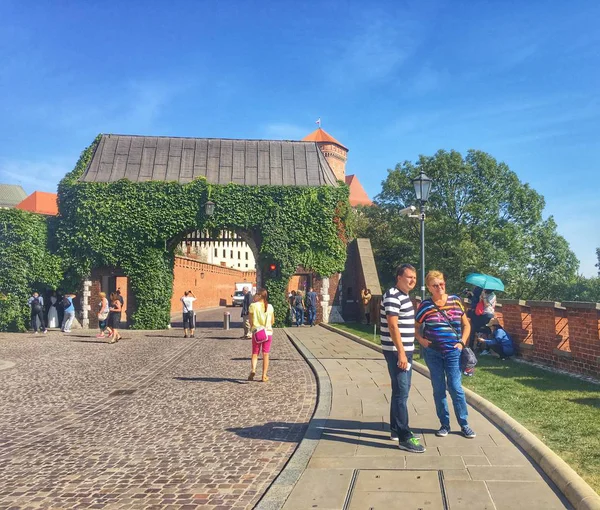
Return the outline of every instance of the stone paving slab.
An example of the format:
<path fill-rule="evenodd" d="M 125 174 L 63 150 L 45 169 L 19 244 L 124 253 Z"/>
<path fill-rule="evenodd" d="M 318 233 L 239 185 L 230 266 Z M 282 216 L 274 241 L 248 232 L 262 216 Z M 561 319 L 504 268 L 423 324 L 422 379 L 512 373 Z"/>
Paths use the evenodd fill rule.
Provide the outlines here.
<path fill-rule="evenodd" d="M 441 486 L 436 487 L 435 498 L 426 498 L 427 491 L 419 489 L 419 484 L 405 480 L 403 473 L 421 472 L 434 477 L 442 476 L 449 510 L 465 509 L 536 508 L 570 508 L 565 499 L 532 461 L 493 424 L 473 408 L 469 407 L 469 423 L 477 433 L 477 438 L 468 439 L 457 433 L 460 429 L 451 409 L 451 434 L 441 439 L 434 434 L 440 425 L 436 417 L 430 380 L 414 371 L 409 406 L 411 428 L 423 436 L 422 442 L 427 448 L 426 454 L 414 454 L 399 450 L 396 442 L 389 439 L 389 400 L 391 388 L 386 364 L 380 353 L 323 328 L 292 328 L 287 330 L 293 340 L 311 353 L 326 368 L 332 388 L 331 412 L 318 445 L 306 469 L 284 506 L 284 510 L 316 508 L 331 508 L 332 502 L 347 502 L 346 508 L 374 509 L 398 507 L 400 500 L 403 508 L 443 508 Z M 366 469 L 380 476 L 358 486 L 348 482 L 350 475 L 358 482 Z M 398 492 L 411 495 L 406 499 L 398 499 Z"/>
<path fill-rule="evenodd" d="M 20 335 L 0 334 L 0 359 L 15 362 L 14 367 L 0 372 L 0 509 L 16 508 L 88 508 L 143 509 L 162 508 L 252 509 L 293 453 L 306 430 L 316 402 L 316 384 L 312 371 L 282 331 L 275 332 L 269 383 L 249 382 L 250 342 L 240 339 L 241 330 L 197 330 L 196 339 L 184 339 L 180 329 L 148 332 L 123 331 L 123 340 L 113 345 L 94 338 L 95 332 L 79 330 L 76 334 Z M 217 310 L 210 322 L 216 322 L 223 310 Z M 111 396 L 116 389 L 134 392 Z"/>

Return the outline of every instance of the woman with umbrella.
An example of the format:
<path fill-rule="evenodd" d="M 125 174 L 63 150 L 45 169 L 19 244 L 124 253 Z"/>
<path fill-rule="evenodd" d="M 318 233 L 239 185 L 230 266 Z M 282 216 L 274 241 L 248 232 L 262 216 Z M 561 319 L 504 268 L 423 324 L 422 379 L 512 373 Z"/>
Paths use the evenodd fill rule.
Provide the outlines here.
<path fill-rule="evenodd" d="M 504 285 L 500 279 L 489 275 L 476 273 L 471 273 L 466 277 L 466 282 L 474 285 L 482 290 L 473 312 L 470 316 L 471 322 L 471 335 L 469 341 L 469 346 L 473 348 L 475 334 L 482 331 L 485 327 L 495 316 L 495 308 L 497 300 L 494 290 L 504 290 Z"/>

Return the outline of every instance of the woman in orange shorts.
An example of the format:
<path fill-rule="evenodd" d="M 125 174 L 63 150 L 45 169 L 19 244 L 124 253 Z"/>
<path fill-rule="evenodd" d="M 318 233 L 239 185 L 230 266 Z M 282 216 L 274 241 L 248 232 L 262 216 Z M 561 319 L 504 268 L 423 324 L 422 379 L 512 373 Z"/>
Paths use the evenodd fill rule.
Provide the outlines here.
<path fill-rule="evenodd" d="M 271 347 L 273 333 L 274 315 L 274 310 L 272 305 L 268 303 L 268 294 L 266 289 L 260 288 L 254 297 L 254 301 L 249 308 L 249 318 L 252 335 L 252 346 L 251 371 L 248 380 L 252 381 L 255 377 L 258 357 L 262 349 L 263 357 L 262 382 L 267 382 L 269 379 L 267 375 L 269 364 L 269 355 Z"/>

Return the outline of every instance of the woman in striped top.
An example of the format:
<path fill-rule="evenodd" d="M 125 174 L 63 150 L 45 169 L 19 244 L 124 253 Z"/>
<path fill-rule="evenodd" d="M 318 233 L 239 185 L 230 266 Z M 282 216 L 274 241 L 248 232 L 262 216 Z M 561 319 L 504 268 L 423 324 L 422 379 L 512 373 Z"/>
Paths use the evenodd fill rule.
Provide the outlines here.
<path fill-rule="evenodd" d="M 431 296 L 420 304 L 415 319 L 416 323 L 415 334 L 419 342 L 424 348 L 424 355 L 430 374 L 436 410 L 441 426 L 436 435 L 444 438 L 450 431 L 450 420 L 447 399 L 447 388 L 451 395 L 455 413 L 463 435 L 468 438 L 475 438 L 475 432 L 468 426 L 468 414 L 466 400 L 461 381 L 460 355 L 470 335 L 470 325 L 459 297 L 446 294 L 444 275 L 438 271 L 430 271 L 426 277 L 426 284 Z M 420 330 L 420 325 L 424 325 L 423 334 Z"/>

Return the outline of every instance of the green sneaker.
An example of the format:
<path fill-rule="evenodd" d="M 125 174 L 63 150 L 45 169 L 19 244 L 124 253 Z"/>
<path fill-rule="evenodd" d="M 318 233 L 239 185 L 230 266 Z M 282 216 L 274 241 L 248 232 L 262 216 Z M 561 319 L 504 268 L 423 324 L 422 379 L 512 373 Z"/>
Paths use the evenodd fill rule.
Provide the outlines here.
<path fill-rule="evenodd" d="M 422 453 L 426 451 L 425 447 L 421 445 L 418 439 L 413 436 L 405 441 L 400 441 L 398 447 L 403 450 L 415 453 Z"/>

